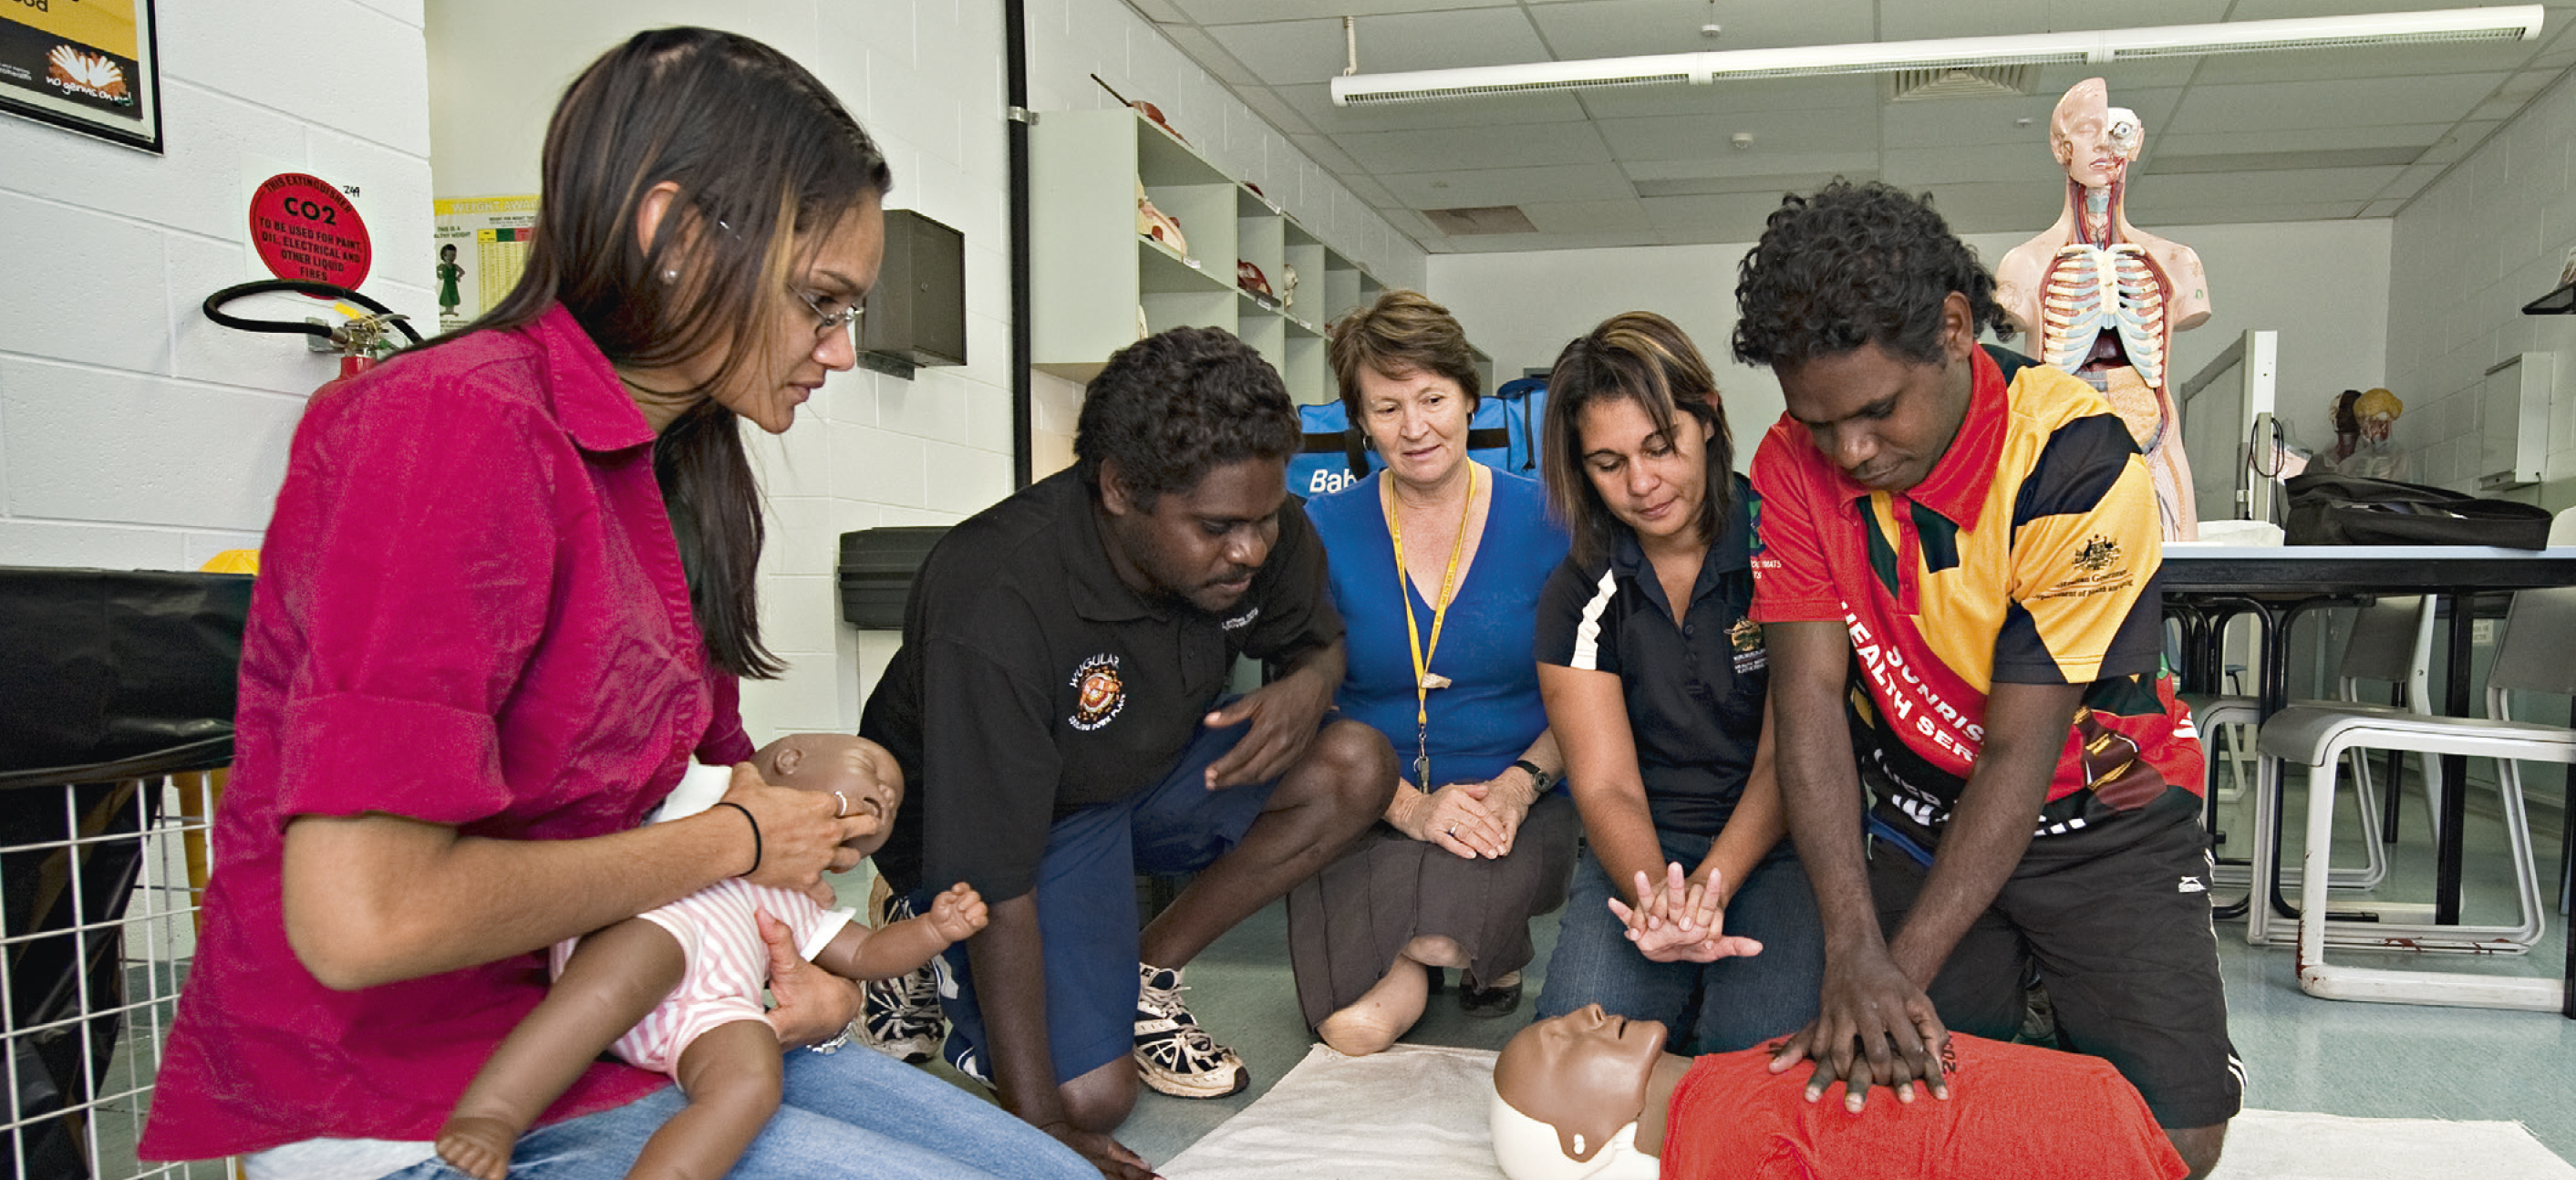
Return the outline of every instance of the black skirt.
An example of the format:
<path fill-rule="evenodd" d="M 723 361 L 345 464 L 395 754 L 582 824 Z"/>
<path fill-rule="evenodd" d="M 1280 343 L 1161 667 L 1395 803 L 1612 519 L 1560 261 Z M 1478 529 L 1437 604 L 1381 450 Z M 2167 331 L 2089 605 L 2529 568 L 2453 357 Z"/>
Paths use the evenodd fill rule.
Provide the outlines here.
<path fill-rule="evenodd" d="M 1456 941 L 1468 958 L 1468 974 L 1483 985 L 1527 965 L 1534 956 L 1529 921 L 1563 905 L 1581 823 L 1577 811 L 1566 794 L 1552 793 L 1541 798 L 1525 816 L 1508 855 L 1497 859 L 1464 859 L 1430 842 L 1416 841 L 1381 821 L 1318 874 L 1292 889 L 1288 899 L 1288 940 L 1301 1011 L 1309 1027 L 1357 1001 L 1384 976 L 1399 952 L 1417 936 L 1440 935 Z"/>

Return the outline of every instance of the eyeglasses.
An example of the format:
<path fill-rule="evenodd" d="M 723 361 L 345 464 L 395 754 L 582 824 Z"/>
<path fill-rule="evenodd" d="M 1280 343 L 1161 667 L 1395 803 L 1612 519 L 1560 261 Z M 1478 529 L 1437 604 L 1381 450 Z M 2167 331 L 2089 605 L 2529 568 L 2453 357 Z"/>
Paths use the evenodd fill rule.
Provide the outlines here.
<path fill-rule="evenodd" d="M 864 303 L 852 304 L 836 312 L 825 310 L 824 300 L 791 286 L 789 291 L 807 305 L 819 320 L 814 335 L 819 340 L 832 331 L 848 330 L 854 348 L 858 345 L 859 326 L 865 310 Z"/>

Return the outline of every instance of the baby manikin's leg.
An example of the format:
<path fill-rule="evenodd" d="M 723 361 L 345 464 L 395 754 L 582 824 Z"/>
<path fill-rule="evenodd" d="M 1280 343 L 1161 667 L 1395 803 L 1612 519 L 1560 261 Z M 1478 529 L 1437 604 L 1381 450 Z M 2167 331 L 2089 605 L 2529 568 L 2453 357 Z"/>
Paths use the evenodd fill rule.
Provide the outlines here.
<path fill-rule="evenodd" d="M 781 1105 L 783 1054 L 773 1027 L 763 1020 L 741 1020 L 715 1026 L 687 1046 L 680 1056 L 677 1077 L 689 1103 L 648 1139 L 627 1180 L 717 1180 L 729 1171 Z"/>
<path fill-rule="evenodd" d="M 602 1052 L 650 1013 L 680 981 L 686 962 L 678 941 L 662 927 L 640 918 L 620 922 L 582 939 L 543 1001 L 507 1036 L 467 1089 L 435 1141 L 440 1157 L 478 1180 L 504 1180 L 513 1144 Z"/>

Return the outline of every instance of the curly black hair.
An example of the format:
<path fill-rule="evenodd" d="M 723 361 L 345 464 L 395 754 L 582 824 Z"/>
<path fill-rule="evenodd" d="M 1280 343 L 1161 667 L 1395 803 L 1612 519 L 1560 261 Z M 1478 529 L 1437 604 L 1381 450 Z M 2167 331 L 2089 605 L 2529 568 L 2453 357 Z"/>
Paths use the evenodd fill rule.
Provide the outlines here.
<path fill-rule="evenodd" d="M 1740 264 L 1737 291 L 1740 317 L 1732 338 L 1734 356 L 1746 365 L 1792 365 L 1874 344 L 1892 354 L 1919 362 L 1939 362 L 1942 307 L 1947 295 L 1955 291 L 1967 297 L 1975 327 L 1990 327 L 2003 339 L 2014 331 L 1994 296 L 1995 280 L 1970 248 L 1952 234 L 1927 193 L 1919 197 L 1879 182 L 1856 185 L 1839 178 L 1810 196 L 1787 195 L 1769 216 L 1764 234 Z"/>
<path fill-rule="evenodd" d="M 1138 507 L 1148 512 L 1162 493 L 1192 489 L 1211 469 L 1248 458 L 1288 460 L 1304 441 L 1295 408 L 1277 371 L 1250 346 L 1226 330 L 1184 326 L 1150 336 L 1115 353 L 1087 389 L 1074 444 L 1079 476 L 1097 491 L 1101 462 L 1114 458 Z"/>

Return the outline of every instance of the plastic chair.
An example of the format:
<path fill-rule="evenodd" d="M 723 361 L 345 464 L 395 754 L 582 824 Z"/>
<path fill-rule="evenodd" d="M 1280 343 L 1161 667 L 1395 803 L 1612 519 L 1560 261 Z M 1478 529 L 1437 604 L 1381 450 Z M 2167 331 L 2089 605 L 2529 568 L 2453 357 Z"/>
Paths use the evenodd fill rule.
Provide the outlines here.
<path fill-rule="evenodd" d="M 2427 670 L 2437 599 L 2429 597 L 2386 598 L 2359 609 L 2339 667 L 2335 700 L 2324 704 L 2359 702 L 2362 682 L 2379 681 L 2399 686 L 2411 711 L 2429 715 Z M 2287 931 L 2275 931 L 2268 899 L 2272 889 L 2274 833 L 2279 825 L 2272 788 L 2278 766 L 2256 757 L 2254 854 L 2248 866 L 2222 865 L 2213 872 L 2214 883 L 2251 885 L 2247 938 L 2254 943 L 2288 938 Z M 2369 889 L 2383 881 L 2388 868 L 2376 787 L 2367 760 L 2357 753 L 2353 760 L 2359 821 L 2365 837 L 2363 866 L 2330 870 L 2329 883 L 2334 888 Z M 2259 718 L 2259 702 L 2253 696 L 2204 696 L 2185 694 L 2206 751 L 2219 726 L 2253 727 Z M 2428 758 L 2423 775 L 2438 799 L 2439 770 Z M 2298 869 L 2284 869 L 2279 879 L 2285 885 L 2301 880 Z M 2218 759 L 2205 759 L 2205 776 L 2213 777 Z M 2240 737 L 2235 744 L 2239 750 L 2247 744 Z M 2205 777 L 2204 791 L 2215 786 Z"/>
<path fill-rule="evenodd" d="M 2297 704 L 2264 723 L 2259 741 L 2265 757 L 2301 762 L 2309 769 L 2309 799 L 2299 940 L 2299 974 L 2303 989 L 2322 998 L 2546 1010 L 2560 1009 L 2566 990 L 2562 980 L 2332 966 L 2324 960 L 2327 946 L 2423 951 L 2526 952 L 2543 930 L 2543 907 L 2519 771 L 2519 760 L 2576 764 L 2576 728 L 2511 720 L 2507 695 L 2514 690 L 2565 695 L 2576 691 L 2576 586 L 2517 593 L 2489 680 L 2485 718 L 2429 717 L 2386 706 Z M 2513 926 L 2481 926 L 2346 921 L 2329 916 L 2325 867 L 2330 850 L 2338 768 L 2346 750 L 2386 749 L 2494 758 L 2522 920 Z"/>

